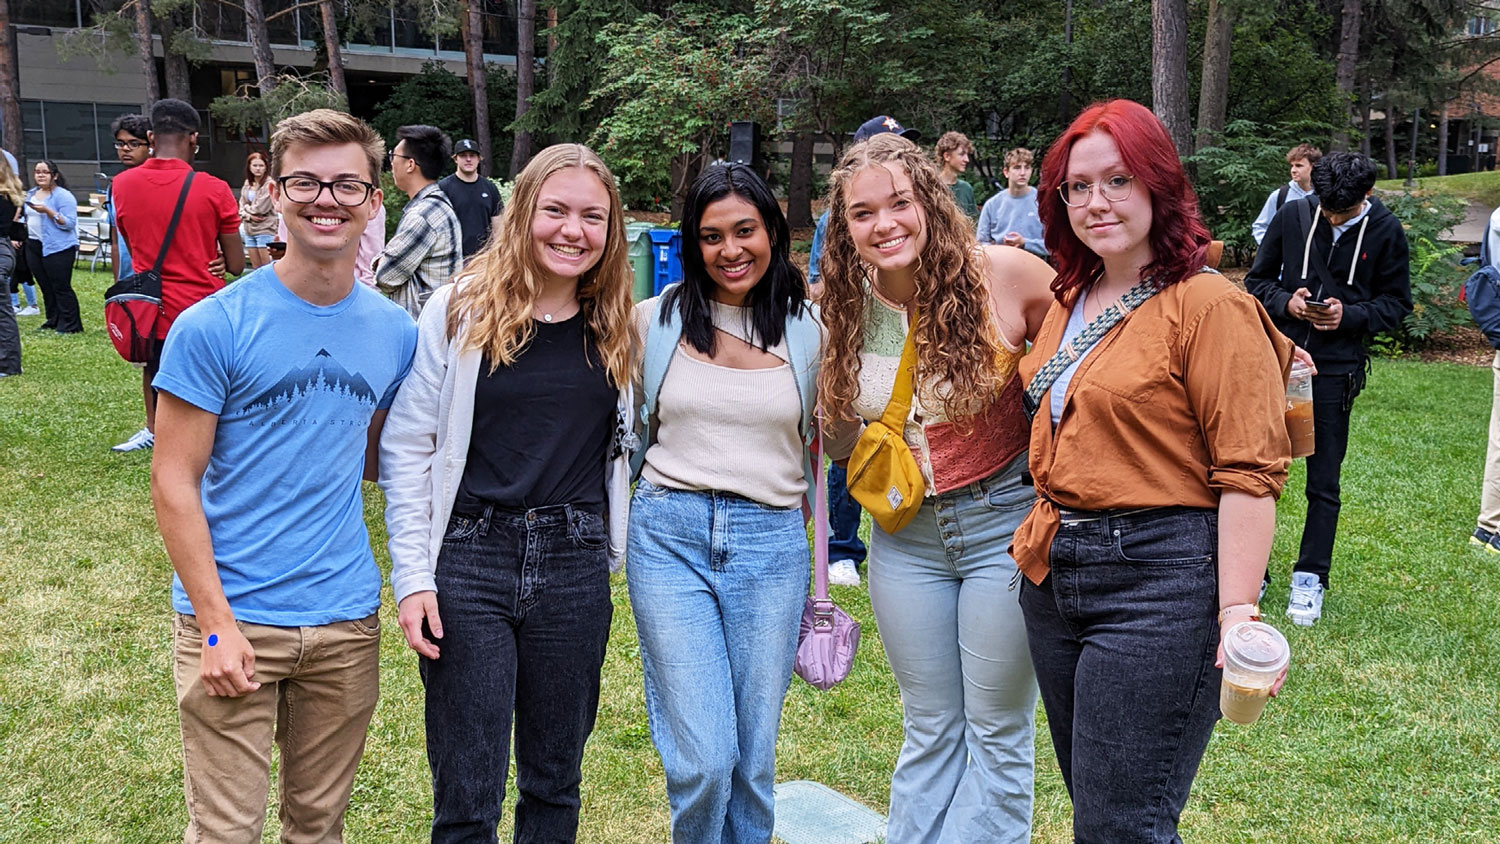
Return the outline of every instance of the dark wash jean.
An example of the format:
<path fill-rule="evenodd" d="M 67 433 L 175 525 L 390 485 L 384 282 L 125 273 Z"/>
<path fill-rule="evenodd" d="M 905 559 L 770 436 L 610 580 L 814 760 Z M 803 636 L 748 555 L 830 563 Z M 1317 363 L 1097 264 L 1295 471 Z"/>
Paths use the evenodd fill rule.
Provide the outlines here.
<path fill-rule="evenodd" d="M 1318 375 L 1313 376 L 1314 427 L 1315 452 L 1306 458 L 1306 480 L 1305 493 L 1308 503 L 1299 554 L 1292 571 L 1316 573 L 1325 589 L 1329 586 L 1332 556 L 1341 506 L 1341 468 L 1347 452 L 1352 404 L 1364 385 L 1363 370 L 1346 374 Z"/>
<path fill-rule="evenodd" d="M 600 691 L 600 675 L 612 616 L 605 521 L 600 514 L 560 505 L 517 512 L 487 508 L 480 514 L 454 514 L 448 524 L 435 572 L 443 634 L 438 660 L 420 659 L 421 674 L 426 690 L 426 737 L 434 791 L 433 842 L 495 842 L 503 808 L 513 718 L 519 798 L 515 812 L 515 843 L 532 844 L 576 841 L 580 802 L 581 764 L 585 742 L 594 727 Z"/>
<path fill-rule="evenodd" d="M 1219 713 L 1220 670 L 1214 667 L 1218 642 L 1217 515 L 1215 510 L 1165 508 L 1071 522 L 1068 513 L 1051 546 L 1051 571 L 1039 587 L 1022 578 L 1020 599 L 1031 652 L 1056 754 L 1074 808 L 1074 840 L 1080 844 L 1180 844 L 1178 821 Z"/>

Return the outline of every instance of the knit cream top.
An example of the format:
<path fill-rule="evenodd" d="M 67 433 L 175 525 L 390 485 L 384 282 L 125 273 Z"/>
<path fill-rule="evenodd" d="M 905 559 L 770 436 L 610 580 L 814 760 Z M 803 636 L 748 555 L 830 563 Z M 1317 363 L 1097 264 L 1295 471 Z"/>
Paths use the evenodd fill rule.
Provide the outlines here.
<path fill-rule="evenodd" d="M 642 477 L 654 485 L 673 489 L 729 492 L 772 507 L 791 508 L 800 506 L 808 487 L 803 472 L 803 446 L 799 432 L 801 403 L 795 378 L 788 363 L 765 369 L 737 369 L 717 365 L 692 356 L 679 344 L 668 368 L 657 399 L 656 440 L 645 453 Z M 656 324 L 656 298 L 637 304 L 634 317 L 640 337 Z M 729 330 L 743 323 L 741 309 L 716 304 L 715 324 Z M 768 351 L 785 361 L 787 354 L 784 341 Z"/>

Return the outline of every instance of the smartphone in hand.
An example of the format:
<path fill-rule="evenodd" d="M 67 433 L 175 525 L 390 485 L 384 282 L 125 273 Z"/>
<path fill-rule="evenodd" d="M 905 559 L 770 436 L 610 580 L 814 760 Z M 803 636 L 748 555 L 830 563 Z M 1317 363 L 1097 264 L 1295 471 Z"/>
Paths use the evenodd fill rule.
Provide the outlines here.
<path fill-rule="evenodd" d="M 1325 313 L 1330 310 L 1332 306 L 1325 302 L 1313 300 L 1307 300 L 1303 303 L 1307 309 L 1321 313 Z"/>

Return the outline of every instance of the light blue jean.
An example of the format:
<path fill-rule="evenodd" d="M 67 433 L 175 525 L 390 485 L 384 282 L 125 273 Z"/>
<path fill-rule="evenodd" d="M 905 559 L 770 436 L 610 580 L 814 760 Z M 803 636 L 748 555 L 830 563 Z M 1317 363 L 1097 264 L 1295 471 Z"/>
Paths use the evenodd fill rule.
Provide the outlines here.
<path fill-rule="evenodd" d="M 1015 583 L 1018 568 L 1006 549 L 1036 495 L 1019 480 L 1027 459 L 1024 453 L 989 479 L 928 499 L 910 524 L 893 536 L 874 525 L 869 564 L 869 590 L 884 649 L 901 691 L 906 735 L 892 779 L 887 842 L 891 844 L 1024 844 L 1030 840 L 1033 797 L 1034 715 L 1038 692 Z"/>
<path fill-rule="evenodd" d="M 37 307 L 37 294 L 35 284 L 20 284 L 24 291 L 27 304 L 28 307 Z M 20 292 L 11 292 L 11 301 L 13 309 L 20 309 Z"/>
<path fill-rule="evenodd" d="M 631 505 L 626 574 L 639 639 L 650 733 L 664 765 L 674 844 L 768 844 L 773 831 L 776 742 L 783 702 L 792 674 L 801 614 L 809 582 L 809 552 L 801 510 L 773 508 L 733 494 L 668 489 L 640 480 Z"/>

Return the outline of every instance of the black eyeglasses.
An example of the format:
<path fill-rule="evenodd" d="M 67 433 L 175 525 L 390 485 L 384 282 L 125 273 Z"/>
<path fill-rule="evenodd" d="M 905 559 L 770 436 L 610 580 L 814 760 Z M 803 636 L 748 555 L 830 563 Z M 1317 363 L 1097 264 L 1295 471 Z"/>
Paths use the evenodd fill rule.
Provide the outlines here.
<path fill-rule="evenodd" d="M 149 142 L 138 140 L 133 140 L 123 141 L 117 140 L 112 143 L 115 150 L 129 150 L 133 151 L 147 146 Z"/>
<path fill-rule="evenodd" d="M 344 179 L 327 182 L 303 176 L 285 176 L 276 180 L 284 196 L 291 201 L 301 204 L 311 204 L 317 202 L 325 189 L 329 191 L 337 204 L 348 207 L 358 206 L 367 201 L 377 186 L 361 180 Z"/>

